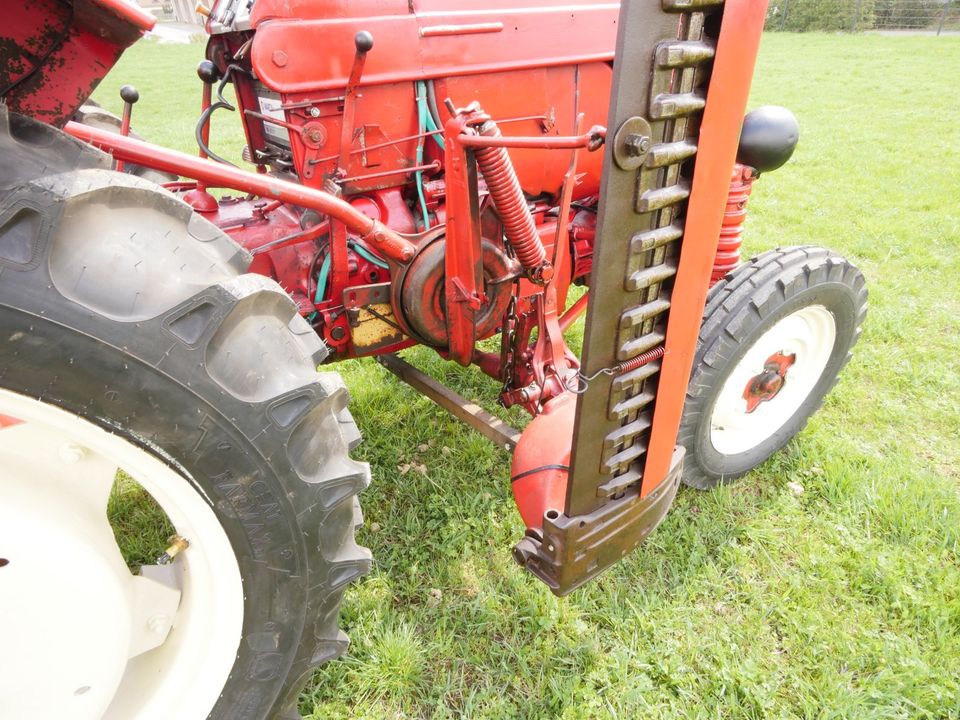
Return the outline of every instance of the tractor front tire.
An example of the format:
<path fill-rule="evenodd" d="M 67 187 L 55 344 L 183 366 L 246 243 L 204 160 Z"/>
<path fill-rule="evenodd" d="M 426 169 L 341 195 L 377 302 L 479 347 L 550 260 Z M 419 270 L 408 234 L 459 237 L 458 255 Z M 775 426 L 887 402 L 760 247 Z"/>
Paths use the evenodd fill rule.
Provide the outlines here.
<path fill-rule="evenodd" d="M 866 311 L 867 288 L 861 272 L 841 256 L 819 247 L 807 246 L 769 250 L 732 271 L 709 291 L 677 442 L 686 448 L 683 483 L 703 490 L 739 478 L 768 459 L 801 430 L 837 380 L 859 336 Z"/>
<path fill-rule="evenodd" d="M 91 717 L 255 720 L 296 717 L 299 690 L 317 665 L 344 652 L 348 641 L 336 623 L 345 586 L 369 570 L 370 554 L 353 541 L 360 514 L 355 495 L 369 483 L 369 467 L 348 457 L 348 442 L 358 434 L 346 408 L 347 392 L 338 374 L 316 372 L 327 350 L 276 282 L 245 272 L 251 258 L 222 232 L 151 182 L 109 170 L 109 158 L 47 126 L 0 110 L 0 623 L 9 624 L 4 647 L 2 698 L 10 717 L 45 717 L 53 706 L 65 717 Z M 107 500 L 118 468 L 140 481 L 189 545 L 172 560 L 167 589 L 129 573 L 105 516 Z M 143 603 L 164 602 L 179 591 L 179 605 L 166 613 L 143 610 Z"/>

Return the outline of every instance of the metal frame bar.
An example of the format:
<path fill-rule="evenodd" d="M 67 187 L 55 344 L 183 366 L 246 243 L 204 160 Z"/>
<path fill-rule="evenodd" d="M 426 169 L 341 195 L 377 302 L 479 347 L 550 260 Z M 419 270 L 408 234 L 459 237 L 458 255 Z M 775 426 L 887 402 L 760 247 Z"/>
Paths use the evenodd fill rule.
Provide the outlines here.
<path fill-rule="evenodd" d="M 521 433 L 501 420 L 408 363 L 394 354 L 385 354 L 377 358 L 379 363 L 401 380 L 479 432 L 499 446 L 512 451 L 519 440 Z"/>
<path fill-rule="evenodd" d="M 64 129 L 68 134 L 112 154 L 114 158 L 194 179 L 209 187 L 229 188 L 274 200 L 280 200 L 303 207 L 314 209 L 341 222 L 388 257 L 398 262 L 406 262 L 416 253 L 414 244 L 393 230 L 370 218 L 346 202 L 329 193 L 262 174 L 250 172 L 153 144 L 74 122 L 69 122 Z"/>

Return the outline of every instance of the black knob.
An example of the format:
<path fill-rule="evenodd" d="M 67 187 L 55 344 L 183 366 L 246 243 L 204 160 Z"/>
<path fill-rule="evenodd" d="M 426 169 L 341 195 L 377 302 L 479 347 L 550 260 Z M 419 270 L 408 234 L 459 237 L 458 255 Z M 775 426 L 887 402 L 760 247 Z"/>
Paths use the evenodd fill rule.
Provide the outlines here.
<path fill-rule="evenodd" d="M 374 44 L 374 40 L 373 35 L 369 32 L 364 30 L 357 33 L 355 37 L 355 44 L 356 48 L 359 53 L 365 53 L 370 51 Z"/>
<path fill-rule="evenodd" d="M 754 168 L 758 173 L 768 172 L 777 169 L 788 161 L 796 148 L 799 138 L 799 126 L 796 117 L 788 109 L 777 106 L 764 106 L 747 114 L 743 121 L 737 156 L 737 161 Z"/>
<path fill-rule="evenodd" d="M 202 82 L 208 84 L 212 84 L 218 81 L 221 76 L 220 72 L 216 65 L 211 60 L 202 60 L 197 67 L 197 73 Z"/>
<path fill-rule="evenodd" d="M 123 85 L 120 89 L 120 94 L 121 98 L 124 102 L 132 105 L 139 101 L 139 91 L 133 85 Z"/>

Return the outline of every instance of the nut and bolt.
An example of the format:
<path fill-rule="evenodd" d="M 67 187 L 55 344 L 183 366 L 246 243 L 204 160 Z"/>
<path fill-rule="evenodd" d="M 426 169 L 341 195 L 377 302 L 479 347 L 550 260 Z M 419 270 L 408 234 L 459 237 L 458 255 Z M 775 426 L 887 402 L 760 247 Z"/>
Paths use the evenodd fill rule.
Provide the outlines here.
<path fill-rule="evenodd" d="M 164 636 L 170 630 L 171 624 L 171 618 L 167 615 L 161 614 L 150 617 L 147 622 L 148 629 L 153 633 L 160 636 Z"/>
<path fill-rule="evenodd" d="M 627 155 L 633 157 L 640 157 L 646 154 L 649 150 L 651 146 L 651 141 L 649 137 L 638 133 L 630 133 L 624 139 L 624 150 Z"/>
<path fill-rule="evenodd" d="M 72 464 L 79 462 L 86 455 L 86 450 L 82 447 L 71 442 L 60 447 L 58 455 L 63 463 Z"/>

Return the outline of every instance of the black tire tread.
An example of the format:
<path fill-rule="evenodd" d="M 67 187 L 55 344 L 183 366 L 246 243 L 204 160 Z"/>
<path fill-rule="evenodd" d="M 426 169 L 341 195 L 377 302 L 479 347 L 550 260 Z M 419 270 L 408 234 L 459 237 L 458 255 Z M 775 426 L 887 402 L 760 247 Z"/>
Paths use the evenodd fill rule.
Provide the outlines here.
<path fill-rule="evenodd" d="M 31 347 L 0 344 L 0 386 L 46 398 L 86 418 L 119 431 L 175 465 L 190 478 L 188 451 L 170 439 L 184 428 L 151 431 L 148 417 L 163 400 L 145 395 L 142 408 L 113 417 L 102 399 L 63 389 L 67 379 L 43 380 L 30 365 L 29 354 L 44 343 L 98 347 L 103 358 L 121 358 L 124 371 L 171 383 L 196 398 L 197 408 L 209 408 L 245 439 L 247 463 L 283 490 L 270 500 L 281 508 L 276 526 L 291 537 L 292 558 L 273 548 L 281 544 L 267 534 L 248 560 L 261 576 L 287 577 L 303 598 L 292 611 L 293 628 L 280 642 L 295 642 L 295 647 L 271 648 L 269 634 L 247 635 L 247 618 L 240 649 L 258 662 L 281 654 L 283 667 L 264 669 L 265 680 L 231 677 L 233 696 L 219 703 L 210 717 L 252 720 L 268 717 L 295 717 L 299 692 L 314 667 L 345 652 L 348 640 L 336 623 L 345 586 L 370 570 L 370 552 L 355 542 L 354 531 L 362 521 L 356 495 L 369 484 L 369 466 L 349 459 L 348 451 L 360 438 L 347 406 L 347 392 L 338 374 L 316 371 L 327 350 L 288 296 L 273 280 L 244 272 L 251 258 L 222 232 L 165 191 L 138 177 L 110 171 L 104 156 L 52 129 L 6 113 L 0 106 L 0 152 L 14 153 L 0 161 L 0 319 L 29 328 Z M 158 222 L 175 222 L 181 231 L 145 241 L 151 255 L 125 268 L 126 256 L 112 270 L 117 293 L 126 292 L 124 274 L 142 271 L 142 298 L 134 296 L 129 317 L 122 316 L 123 302 L 79 279 L 68 287 L 51 269 L 77 213 L 93 204 L 114 208 L 136 207 L 143 224 L 128 229 L 133 246 Z M 41 212 L 44 231 L 33 238 L 29 262 L 8 229 L 24 206 Z M 205 265 L 195 271 L 210 278 L 207 283 L 170 283 L 167 268 L 179 263 Z M 217 514 L 235 518 L 237 511 L 227 495 L 213 501 Z M 229 377 L 211 372 L 224 348 L 230 348 Z M 281 339 L 280 346 L 264 347 L 259 334 L 269 324 Z M 76 242 L 96 257 L 97 241 L 73 232 Z M 107 212 L 92 237 L 116 231 Z M 138 302 L 164 306 L 163 310 L 141 318 Z M 236 389 L 250 384 L 256 397 L 244 397 Z M 246 498 L 251 491 L 237 479 L 237 492 Z M 99 305 L 111 302 L 109 313 Z"/>

